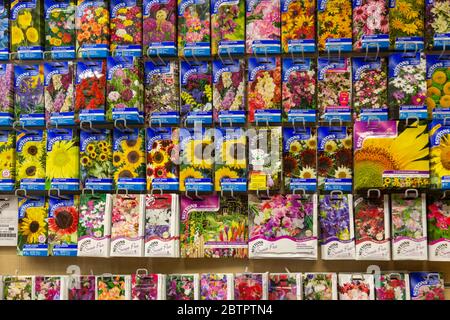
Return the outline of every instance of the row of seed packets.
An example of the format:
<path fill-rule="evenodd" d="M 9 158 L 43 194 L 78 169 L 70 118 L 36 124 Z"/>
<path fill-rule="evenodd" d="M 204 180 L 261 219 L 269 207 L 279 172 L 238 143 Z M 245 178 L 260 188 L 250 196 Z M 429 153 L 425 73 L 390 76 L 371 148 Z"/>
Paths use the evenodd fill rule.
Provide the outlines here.
<path fill-rule="evenodd" d="M 140 270 L 137 274 L 129 275 L 86 276 L 5 276 L 0 281 L 1 299 L 6 300 L 339 300 L 445 300 L 443 274 L 428 272 L 389 272 L 376 275 L 371 274 L 333 273 L 240 273 L 236 274 L 222 273 L 180 274 L 149 274 Z"/>

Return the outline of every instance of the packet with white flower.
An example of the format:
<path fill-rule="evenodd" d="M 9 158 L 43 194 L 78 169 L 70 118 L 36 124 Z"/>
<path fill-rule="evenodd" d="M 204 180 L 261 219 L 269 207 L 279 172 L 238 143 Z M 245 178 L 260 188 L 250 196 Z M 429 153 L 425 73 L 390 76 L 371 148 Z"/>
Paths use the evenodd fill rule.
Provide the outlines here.
<path fill-rule="evenodd" d="M 432 55 L 428 54 L 426 57 L 426 64 L 427 72 L 426 70 L 427 94 L 426 103 L 429 115 L 432 114 L 432 119 L 446 119 L 450 113 L 450 55 Z"/>
<path fill-rule="evenodd" d="M 19 203 L 18 216 L 19 220 L 18 227 L 18 231 L 17 254 L 20 256 L 48 256 L 48 205 L 45 197 L 35 197 L 31 198 L 27 197 L 19 197 Z"/>
<path fill-rule="evenodd" d="M 339 273 L 338 278 L 338 286 L 339 300 L 375 300 L 374 275 L 372 274 L 361 274 Z"/>
<path fill-rule="evenodd" d="M 337 273 L 303 273 L 302 276 L 302 290 L 303 300 L 338 300 L 337 281 Z"/>
<path fill-rule="evenodd" d="M 431 50 L 433 49 L 437 50 L 442 49 L 445 47 L 448 48 L 450 45 L 450 25 L 448 22 L 450 19 L 450 1 L 446 0 L 426 0 L 425 15 L 425 40 L 427 48 Z"/>
<path fill-rule="evenodd" d="M 68 299 L 67 294 L 67 286 L 68 276 L 35 276 L 34 283 L 34 294 L 35 300 L 42 300 L 51 301 L 66 300 Z"/>
<path fill-rule="evenodd" d="M 428 259 L 431 261 L 450 261 L 450 252 L 449 248 L 450 240 L 450 201 L 444 193 L 444 198 L 438 194 L 429 194 L 427 200 L 427 222 L 428 236 Z"/>
<path fill-rule="evenodd" d="M 9 301 L 16 300 L 35 300 L 35 292 L 34 288 L 35 276 L 4 276 L 2 280 L 3 280 L 3 286 L 0 292 L 0 300 L 5 300 Z"/>

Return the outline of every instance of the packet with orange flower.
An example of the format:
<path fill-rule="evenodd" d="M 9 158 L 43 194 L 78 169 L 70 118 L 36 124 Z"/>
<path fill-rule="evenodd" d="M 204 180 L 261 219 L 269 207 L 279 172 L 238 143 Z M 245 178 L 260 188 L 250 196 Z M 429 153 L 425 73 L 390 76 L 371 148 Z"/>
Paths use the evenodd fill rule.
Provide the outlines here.
<path fill-rule="evenodd" d="M 429 114 L 432 113 L 433 119 L 444 119 L 450 115 L 450 55 L 426 55 L 426 67 L 427 71 L 426 75 L 427 83 L 427 98 L 425 100 Z"/>
<path fill-rule="evenodd" d="M 111 19 L 110 23 L 111 33 L 111 54 L 114 56 L 134 56 L 138 57 L 142 56 L 142 0 L 110 0 Z"/>
<path fill-rule="evenodd" d="M 389 0 L 389 26 L 390 44 L 391 48 L 400 51 L 418 51 L 424 49 L 424 22 L 425 0 Z"/>
<path fill-rule="evenodd" d="M 95 300 L 130 300 L 131 296 L 131 276 L 127 275 L 113 275 L 109 276 L 96 276 L 96 291 Z"/>
<path fill-rule="evenodd" d="M 281 37 L 283 53 L 315 52 L 316 48 L 315 34 L 316 32 L 316 20 L 315 16 L 316 4 L 316 0 L 281 0 Z"/>
<path fill-rule="evenodd" d="M 347 51 L 352 51 L 352 0 L 318 0 L 317 4 L 318 8 L 317 16 L 318 22 L 318 49 L 321 51 L 338 52 Z"/>

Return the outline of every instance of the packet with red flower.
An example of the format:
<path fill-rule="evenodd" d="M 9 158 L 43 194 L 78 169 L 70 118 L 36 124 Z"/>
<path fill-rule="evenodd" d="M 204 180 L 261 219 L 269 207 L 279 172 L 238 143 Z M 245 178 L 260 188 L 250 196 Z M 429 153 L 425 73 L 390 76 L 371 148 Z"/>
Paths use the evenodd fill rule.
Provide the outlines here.
<path fill-rule="evenodd" d="M 375 276 L 375 282 L 376 300 L 410 300 L 410 292 L 409 283 L 410 281 L 408 273 L 396 273 L 383 273 Z"/>
<path fill-rule="evenodd" d="M 432 114 L 432 119 L 446 119 L 450 113 L 450 55 L 434 55 L 426 54 L 426 70 L 427 94 L 426 103 L 429 115 Z"/>
<path fill-rule="evenodd" d="M 316 0 L 281 0 L 281 36 L 283 53 L 291 53 L 312 52 L 316 52 L 316 43 L 315 39 L 316 27 L 316 20 L 315 16 L 316 4 Z"/>
<path fill-rule="evenodd" d="M 321 51 L 333 52 L 352 51 L 352 0 L 318 0 L 317 2 L 318 36 L 318 49 Z"/>
<path fill-rule="evenodd" d="M 168 274 L 166 277 L 166 288 L 165 288 L 167 300 L 199 300 L 199 274 Z"/>
<path fill-rule="evenodd" d="M 135 274 L 131 274 L 131 300 L 163 300 L 163 293 L 165 289 L 165 275 L 161 274 L 150 274 L 145 270 L 138 269 Z"/>
<path fill-rule="evenodd" d="M 18 232 L 17 255 L 22 256 L 48 256 L 48 226 L 47 222 L 48 218 L 48 205 L 45 197 L 40 196 L 31 198 L 27 197 L 19 197 L 18 214 Z"/>
<path fill-rule="evenodd" d="M 409 272 L 410 284 L 410 292 L 411 300 L 445 300 L 445 290 L 444 277 L 442 273 L 438 272 Z"/>
<path fill-rule="evenodd" d="M 96 296 L 96 290 L 95 288 L 96 284 L 95 280 L 95 276 L 91 275 L 70 275 L 68 282 L 68 300 L 75 301 L 91 301 L 95 300 Z"/>
<path fill-rule="evenodd" d="M 424 15 L 425 5 L 425 0 L 389 0 L 389 24 L 390 48 L 399 51 L 413 51 L 417 52 L 424 49 L 424 23 L 425 19 Z"/>
<path fill-rule="evenodd" d="M 281 57 L 272 57 L 260 58 L 252 57 L 248 59 L 247 97 L 249 121 L 257 125 L 261 123 L 277 123 L 281 122 L 281 85 Z"/>
<path fill-rule="evenodd" d="M 448 22 L 450 18 L 450 4 L 449 0 L 426 0 L 425 3 L 426 6 L 425 11 L 425 44 L 429 50 L 438 50 L 450 47 L 450 25 Z"/>
<path fill-rule="evenodd" d="M 303 300 L 337 300 L 337 273 L 304 273 L 302 276 L 302 288 Z"/>
<path fill-rule="evenodd" d="M 67 276 L 35 276 L 34 283 L 34 295 L 36 300 L 54 301 L 63 300 L 67 300 Z"/>
<path fill-rule="evenodd" d="M 450 251 L 447 246 L 450 242 L 450 200 L 447 198 L 442 199 L 442 196 L 429 194 L 427 200 L 428 242 L 429 261 L 450 261 Z"/>
<path fill-rule="evenodd" d="M 106 86 L 106 65 L 105 61 L 99 60 L 97 61 L 91 60 L 89 61 L 78 61 L 77 65 L 75 85 L 75 109 L 79 116 L 79 121 L 105 122 L 106 118 L 105 108 L 106 102 L 105 94 Z"/>
<path fill-rule="evenodd" d="M 153 56 L 157 55 L 164 56 L 176 56 L 177 52 L 176 44 L 177 40 L 176 38 L 177 0 L 143 0 L 143 52 L 145 56 Z"/>
<path fill-rule="evenodd" d="M 76 49 L 78 58 L 105 58 L 109 55 L 110 35 L 109 16 L 108 3 L 104 0 L 77 0 L 77 9 L 75 22 L 77 33 Z"/>
<path fill-rule="evenodd" d="M 360 274 L 338 273 L 338 288 L 339 300 L 375 300 L 374 278 L 374 274 Z"/>
<path fill-rule="evenodd" d="M 10 126 L 13 124 L 14 120 L 14 66 L 11 62 L 7 64 L 0 64 L 0 91 L 3 93 L 0 97 L 0 126 Z"/>
<path fill-rule="evenodd" d="M 127 275 L 112 275 L 110 276 L 96 276 L 96 300 L 130 300 L 131 296 L 131 276 Z"/>
<path fill-rule="evenodd" d="M 302 280 L 301 273 L 270 273 L 268 281 L 268 300 L 301 300 L 301 291 L 302 287 L 301 282 Z"/>
<path fill-rule="evenodd" d="M 111 32 L 110 47 L 111 55 L 116 56 L 129 56 L 142 57 L 142 0 L 110 0 L 110 34 Z"/>
<path fill-rule="evenodd" d="M 212 273 L 204 273 L 200 275 L 200 300 L 232 300 L 233 294 L 234 274 Z"/>
<path fill-rule="evenodd" d="M 45 33 L 45 52 L 46 58 L 57 59 L 74 59 L 76 56 L 75 48 L 76 42 L 75 32 L 76 34 L 75 26 L 76 0 L 44 0 Z"/>
<path fill-rule="evenodd" d="M 268 296 L 268 273 L 236 273 L 234 279 L 234 300 L 267 300 Z"/>
<path fill-rule="evenodd" d="M 354 203 L 356 250 L 356 260 L 390 260 L 391 256 L 390 230 L 389 203 L 388 195 L 373 197 L 369 192 L 368 197 L 357 197 Z"/>

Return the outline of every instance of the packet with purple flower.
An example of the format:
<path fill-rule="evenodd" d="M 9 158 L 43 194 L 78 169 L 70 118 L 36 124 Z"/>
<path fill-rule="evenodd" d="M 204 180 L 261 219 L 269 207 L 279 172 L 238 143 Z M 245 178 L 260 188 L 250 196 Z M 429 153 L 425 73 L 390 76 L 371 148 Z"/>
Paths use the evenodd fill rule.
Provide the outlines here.
<path fill-rule="evenodd" d="M 164 296 L 166 276 L 162 274 L 149 274 L 146 270 L 142 270 L 138 269 L 135 274 L 131 274 L 131 300 L 163 300 Z"/>
<path fill-rule="evenodd" d="M 36 300 L 45 300 L 50 301 L 63 300 L 67 300 L 67 277 L 63 276 L 36 276 L 34 282 L 34 295 Z"/>
<path fill-rule="evenodd" d="M 199 300 L 199 274 L 168 274 L 166 277 L 166 300 Z"/>
<path fill-rule="evenodd" d="M 205 273 L 200 275 L 200 300 L 233 300 L 233 290 L 234 278 L 233 274 L 223 274 Z"/>
<path fill-rule="evenodd" d="M 3 92 L 0 96 L 0 126 L 9 126 L 13 124 L 14 120 L 14 68 L 13 64 L 9 63 L 7 64 L 0 64 L 0 92 Z"/>
<path fill-rule="evenodd" d="M 302 280 L 301 273 L 270 273 L 268 281 L 268 300 L 301 300 Z"/>
<path fill-rule="evenodd" d="M 67 286 L 68 288 L 68 300 L 75 301 L 91 301 L 95 300 L 96 296 L 96 285 L 95 276 L 91 275 L 71 275 L 69 277 Z"/>
<path fill-rule="evenodd" d="M 444 278 L 442 273 L 436 272 L 409 272 L 410 286 L 410 292 L 411 300 L 445 300 L 445 291 Z"/>

